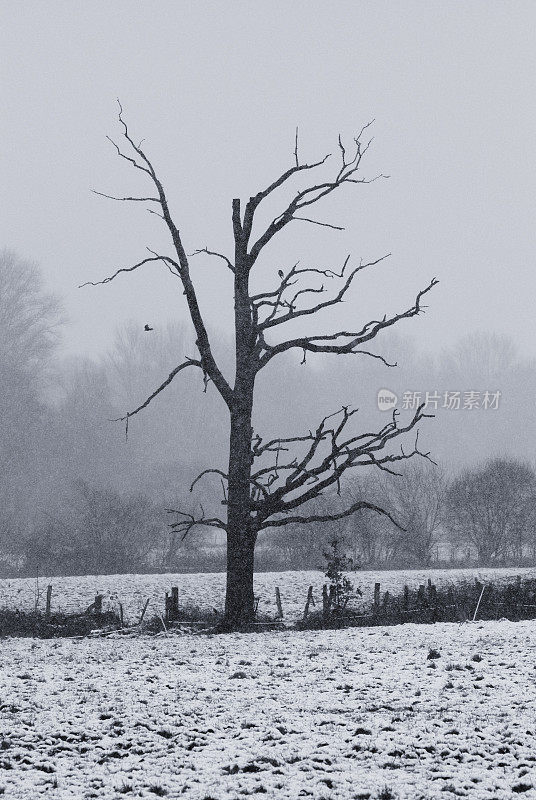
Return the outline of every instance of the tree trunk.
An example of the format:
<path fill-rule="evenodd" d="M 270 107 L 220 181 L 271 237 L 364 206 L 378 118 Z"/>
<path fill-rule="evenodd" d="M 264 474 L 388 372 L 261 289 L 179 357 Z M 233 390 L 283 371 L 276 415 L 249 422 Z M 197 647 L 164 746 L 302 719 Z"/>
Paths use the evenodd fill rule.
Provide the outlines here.
<path fill-rule="evenodd" d="M 228 625 L 233 628 L 252 622 L 254 618 L 254 596 L 253 587 L 255 538 L 251 536 L 234 535 L 230 530 L 227 536 L 227 577 L 225 615 L 225 620 Z"/>
<path fill-rule="evenodd" d="M 251 525 L 250 504 L 251 444 L 251 424 L 252 392 L 249 397 L 244 397 L 240 408 L 231 415 L 227 523 L 227 577 L 225 614 L 226 622 L 234 627 L 254 620 L 254 595 L 253 591 L 254 553 L 256 534 Z"/>
<path fill-rule="evenodd" d="M 236 370 L 232 405 L 229 450 L 227 513 L 227 581 L 226 588 L 225 621 L 229 627 L 237 627 L 255 620 L 253 584 L 256 532 L 253 527 L 251 516 L 251 454 L 253 398 L 255 378 L 254 350 L 255 338 L 252 326 L 248 284 L 248 266 L 244 243 L 238 231 L 236 235 L 235 270 L 235 304 Z M 238 206 L 235 200 L 233 213 L 238 214 Z"/>

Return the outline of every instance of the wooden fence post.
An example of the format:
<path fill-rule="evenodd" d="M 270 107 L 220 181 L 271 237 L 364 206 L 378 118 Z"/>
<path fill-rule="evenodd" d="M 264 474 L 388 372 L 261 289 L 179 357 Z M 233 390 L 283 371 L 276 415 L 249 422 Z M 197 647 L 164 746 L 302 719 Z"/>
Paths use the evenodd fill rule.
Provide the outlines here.
<path fill-rule="evenodd" d="M 421 606 L 425 606 L 425 585 L 419 585 L 418 594 L 418 601 Z"/>
<path fill-rule="evenodd" d="M 437 590 L 435 584 L 430 583 L 429 590 L 429 594 L 430 600 L 432 607 L 432 621 L 436 622 L 438 618 L 437 599 Z"/>
<path fill-rule="evenodd" d="M 327 618 L 329 614 L 329 607 L 330 603 L 329 598 L 327 584 L 324 584 L 322 590 L 323 615 L 324 618 Z"/>
<path fill-rule="evenodd" d="M 380 583 L 375 583 L 374 591 L 373 612 L 376 616 L 379 612 L 380 600 Z"/>
<path fill-rule="evenodd" d="M 523 605 L 522 588 L 521 575 L 517 575 L 516 577 L 515 592 L 514 596 L 515 608 L 518 618 L 522 618 L 522 603 Z"/>
<path fill-rule="evenodd" d="M 102 605 L 103 595 L 98 593 L 95 597 L 94 606 L 94 613 L 97 614 L 101 614 L 102 612 Z"/>
<path fill-rule="evenodd" d="M 52 585 L 48 585 L 47 589 L 46 602 L 46 612 L 45 612 L 47 617 L 50 616 L 51 610 L 51 601 L 52 589 Z"/>
<path fill-rule="evenodd" d="M 332 585 L 329 587 L 328 610 L 329 611 L 331 610 L 332 606 L 336 605 L 337 602 L 337 598 L 336 587 Z"/>
<path fill-rule="evenodd" d="M 171 605 L 170 610 L 172 618 L 179 618 L 179 592 L 178 587 L 171 587 Z"/>
<path fill-rule="evenodd" d="M 485 587 L 485 583 L 484 585 L 480 584 L 481 583 L 477 581 L 479 587 L 482 587 L 480 593 L 478 600 L 472 619 L 473 623 L 476 619 L 476 618 L 480 605 L 484 591 Z"/>
<path fill-rule="evenodd" d="M 145 603 L 141 614 L 140 619 L 138 624 L 142 625 L 141 624 L 143 621 L 147 608 L 149 604 L 150 598 L 147 598 L 146 602 Z"/>
<path fill-rule="evenodd" d="M 281 600 L 280 591 L 279 587 L 275 587 L 275 594 L 278 613 L 278 618 L 283 618 L 283 610 Z"/>
<path fill-rule="evenodd" d="M 313 596 L 313 586 L 309 586 L 303 618 L 306 619 L 308 615 L 309 611 L 309 608 L 311 603 L 315 606 L 315 602 Z"/>
<path fill-rule="evenodd" d="M 120 602 L 119 604 L 120 616 L 120 623 L 122 629 L 124 625 L 124 623 L 123 606 Z"/>

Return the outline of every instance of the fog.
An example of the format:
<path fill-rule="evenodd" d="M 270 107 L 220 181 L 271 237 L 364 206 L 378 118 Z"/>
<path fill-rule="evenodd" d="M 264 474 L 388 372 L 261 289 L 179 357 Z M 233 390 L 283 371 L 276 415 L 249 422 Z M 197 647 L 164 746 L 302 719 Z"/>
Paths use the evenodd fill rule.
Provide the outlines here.
<path fill-rule="evenodd" d="M 2 316 L 6 323 L 1 348 L 2 402 L 2 547 L 12 555 L 36 542 L 51 521 L 65 521 L 65 509 L 75 515 L 82 484 L 82 496 L 107 492 L 151 503 L 151 526 L 161 534 L 169 530 L 166 509 L 218 508 L 222 496 L 219 477 L 208 475 L 189 493 L 192 480 L 203 468 L 227 469 L 228 415 L 223 402 L 210 382 L 206 388 L 198 375 L 181 374 L 145 409 L 129 420 L 128 431 L 121 418 L 144 402 L 174 368 L 178 357 L 195 351 L 191 331 L 180 322 L 146 332 L 135 321 L 119 326 L 107 351 L 97 357 L 65 356 L 60 343 L 68 330 L 60 301 L 45 291 L 38 267 L 5 250 L 0 260 Z M 415 339 L 387 332 L 376 347 L 394 367 L 364 356 L 307 358 L 285 356 L 263 373 L 258 384 L 254 430 L 265 438 L 302 435 L 317 427 L 321 419 L 344 405 L 358 408 L 354 430 L 380 430 L 393 412 L 378 408 L 378 393 L 386 388 L 397 395 L 401 418 L 408 420 L 416 403 L 429 399 L 428 413 L 434 415 L 420 423 L 418 447 L 452 475 L 490 458 L 506 456 L 533 463 L 535 428 L 533 401 L 536 391 L 535 363 L 520 354 L 512 338 L 483 331 L 462 338 L 431 356 Z M 223 370 L 232 376 L 232 339 L 219 339 Z M 459 407 L 449 407 L 444 396 L 459 392 Z M 409 450 L 414 442 L 413 434 L 403 444 Z"/>
<path fill-rule="evenodd" d="M 295 128 L 299 125 L 301 157 L 308 161 L 336 151 L 339 132 L 347 141 L 372 118 L 374 141 L 363 170 L 367 174 L 385 173 L 390 179 L 349 190 L 323 205 L 324 220 L 347 227 L 342 233 L 298 224 L 271 250 L 263 272 L 300 260 L 338 267 L 349 251 L 357 259 L 394 254 L 378 273 L 362 278 L 357 296 L 383 314 L 405 306 L 418 288 L 435 275 L 442 281 L 431 299 L 431 314 L 413 323 L 413 334 L 435 349 L 476 328 L 511 334 L 522 353 L 535 355 L 532 299 L 535 295 L 533 201 L 536 174 L 531 152 L 536 130 L 535 97 L 534 4 L 527 2 L 404 3 L 404 10 L 392 2 L 230 2 L 142 2 L 6 2 L 1 7 L 2 97 L 6 112 L 0 121 L 4 158 L 1 165 L 0 243 L 41 265 L 48 287 L 64 296 L 70 322 L 63 346 L 71 352 L 94 355 L 108 350 L 118 320 L 165 324 L 187 313 L 169 277 L 153 266 L 97 293 L 76 287 L 143 258 L 146 246 L 165 249 L 169 244 L 158 218 L 148 214 L 142 205 L 118 204 L 92 194 L 91 189 L 118 195 L 137 194 L 148 188 L 143 176 L 120 160 L 105 136 L 119 136 L 116 97 L 120 97 L 135 138 L 144 142 L 164 181 L 189 252 L 206 245 L 226 253 L 231 245 L 231 198 L 248 198 L 292 164 Z M 195 278 L 212 325 L 226 329 L 230 318 L 219 298 L 230 294 L 229 276 L 210 259 L 198 259 Z"/>
<path fill-rule="evenodd" d="M 343 405 L 358 407 L 357 427 L 379 429 L 390 416 L 377 402 L 379 390 L 395 392 L 403 416 L 417 398 L 435 397 L 419 432 L 419 444 L 442 468 L 454 472 L 499 455 L 534 462 L 536 379 L 534 337 L 534 160 L 529 156 L 536 131 L 533 32 L 536 14 L 533 3 L 469 2 L 462 4 L 395 3 L 215 2 L 74 3 L 56 2 L 5 2 L 1 8 L 2 92 L 5 110 L 0 129 L 5 154 L 0 175 L 1 323 L 1 537 L 10 564 L 49 527 L 67 525 L 67 517 L 102 492 L 147 500 L 147 529 L 165 529 L 167 508 L 218 507 L 222 489 L 216 476 L 206 476 L 190 495 L 191 480 L 205 467 L 226 468 L 228 419 L 215 388 L 185 371 L 127 426 L 119 419 L 142 404 L 186 355 L 196 356 L 195 341 L 181 289 L 162 264 L 149 264 L 104 286 L 88 285 L 147 256 L 147 248 L 170 249 L 162 222 L 141 203 L 114 202 L 91 191 L 127 197 L 148 191 L 143 175 L 119 158 L 106 136 L 119 137 L 118 96 L 136 141 L 143 139 L 169 194 L 188 252 L 207 246 L 232 256 L 231 199 L 253 195 L 293 163 L 296 125 L 300 155 L 308 162 L 336 152 L 339 133 L 346 142 L 369 120 L 374 138 L 363 168 L 366 175 L 390 177 L 347 189 L 324 203 L 318 219 L 345 230 L 294 222 L 262 258 L 252 279 L 256 291 L 272 286 L 278 269 L 296 264 L 339 270 L 349 252 L 355 262 L 391 256 L 362 275 L 344 304 L 324 313 L 319 323 L 324 331 L 402 311 L 435 275 L 441 282 L 427 297 L 427 312 L 378 337 L 376 350 L 396 367 L 366 357 L 284 356 L 269 366 L 257 384 L 254 431 L 270 438 L 305 433 Z M 233 374 L 232 279 L 222 262 L 201 254 L 192 261 L 192 273 L 218 358 L 230 380 Z M 460 407 L 447 407 L 452 392 L 459 392 Z M 98 496 L 112 510 L 115 497 Z M 276 198 L 267 212 L 281 211 Z"/>

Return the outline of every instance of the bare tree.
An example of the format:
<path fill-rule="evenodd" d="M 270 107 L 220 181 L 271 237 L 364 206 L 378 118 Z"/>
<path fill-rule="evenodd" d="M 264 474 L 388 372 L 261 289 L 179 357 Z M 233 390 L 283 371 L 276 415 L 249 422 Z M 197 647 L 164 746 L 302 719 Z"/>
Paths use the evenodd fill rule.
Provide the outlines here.
<path fill-rule="evenodd" d="M 158 512 L 150 500 L 143 495 L 137 493 L 126 495 L 107 488 L 100 488 L 80 479 L 73 482 L 71 490 L 63 499 L 63 504 L 52 513 L 43 513 L 38 524 L 24 542 L 24 551 L 27 569 L 33 570 L 37 567 L 48 573 L 103 574 L 120 573 L 141 570 L 150 565 L 150 556 L 158 547 L 165 525 L 162 512 Z"/>
<path fill-rule="evenodd" d="M 44 368 L 53 354 L 59 339 L 60 329 L 65 319 L 60 302 L 56 296 L 45 291 L 41 274 L 37 266 L 32 263 L 17 256 L 13 251 L 6 249 L 0 252 L 0 317 L 1 321 L 0 360 L 26 372 L 34 381 L 43 377 Z"/>
<path fill-rule="evenodd" d="M 470 388 L 476 383 L 490 389 L 506 385 L 510 375 L 520 364 L 516 343 L 508 335 L 492 332 L 478 331 L 466 335 L 457 341 L 453 347 L 446 350 L 439 359 L 439 373 L 442 377 L 447 376 L 453 386 L 458 385 Z"/>
<path fill-rule="evenodd" d="M 219 527 L 227 532 L 226 624 L 233 627 L 254 619 L 253 573 L 255 544 L 260 530 L 292 524 L 335 519 L 334 515 L 295 513 L 307 501 L 337 486 L 348 468 L 373 464 L 385 470 L 419 452 L 417 444 L 408 452 L 389 450 L 398 438 L 413 430 L 424 414 L 422 405 L 405 425 L 399 424 L 397 412 L 380 430 L 358 434 L 352 428 L 356 411 L 346 406 L 321 420 L 316 427 L 300 435 L 265 441 L 252 427 L 255 382 L 260 372 L 285 352 L 302 351 L 304 363 L 309 353 L 364 356 L 387 361 L 367 347 L 380 332 L 423 311 L 423 297 L 435 286 L 435 278 L 417 294 L 413 303 L 401 312 L 382 315 L 353 328 L 272 340 L 285 326 L 337 305 L 347 298 L 357 276 L 384 261 L 387 257 L 353 263 L 349 255 L 340 268 L 292 266 L 280 271 L 272 289 L 255 292 L 250 283 L 273 239 L 295 221 L 338 230 L 342 227 L 309 216 L 322 199 L 347 188 L 367 184 L 383 176 L 368 178 L 361 176 L 362 162 L 372 142 L 365 139 L 370 123 L 353 139 L 351 152 L 338 137 L 338 164 L 327 177 L 323 176 L 330 154 L 308 164 L 300 161 L 296 136 L 294 163 L 265 188 L 250 197 L 244 205 L 239 198 L 232 201 L 233 256 L 204 247 L 187 254 L 179 224 L 174 219 L 163 184 L 147 154 L 131 135 L 119 106 L 123 145 L 112 142 L 118 154 L 147 180 L 152 190 L 139 196 L 105 196 L 118 201 L 151 204 L 150 211 L 160 216 L 170 235 L 173 250 L 171 255 L 149 250 L 149 255 L 132 266 L 120 268 L 97 283 L 105 284 L 150 263 L 158 262 L 177 279 L 179 290 L 184 294 L 196 336 L 197 355 L 181 361 L 145 401 L 122 418 L 127 422 L 142 410 L 184 370 L 199 370 L 205 385 L 212 381 L 227 407 L 230 420 L 228 467 L 208 469 L 202 475 L 211 474 L 223 482 L 226 519 L 177 512 L 175 529 L 186 535 L 197 525 Z M 192 276 L 192 260 L 200 254 L 217 258 L 232 276 L 234 291 L 235 376 L 233 386 L 216 361 Z M 282 202 L 281 211 L 265 226 L 256 214 L 268 198 L 274 200 L 282 186 L 288 188 L 298 175 L 303 181 L 314 173 L 322 176 L 302 188 L 294 188 L 291 201 Z M 370 508 L 384 515 L 385 511 L 362 499 L 335 515 L 345 517 L 362 508 Z"/>
<path fill-rule="evenodd" d="M 516 531 L 514 555 L 517 559 L 525 558 L 529 558 L 534 565 L 536 562 L 536 485 L 533 492 L 528 494 L 526 500 L 521 506 L 519 523 L 516 527 Z"/>
<path fill-rule="evenodd" d="M 354 554 L 354 561 L 362 567 L 368 567 L 391 562 L 395 556 L 392 530 L 398 530 L 388 518 L 365 508 L 355 513 L 347 522 L 346 540 L 352 543 Z M 359 500 L 367 499 L 387 510 L 387 505 L 381 488 L 383 484 L 382 479 L 384 473 L 380 470 L 375 470 L 374 473 L 358 478 L 354 474 L 345 482 L 342 492 L 342 497 L 349 506 Z M 392 478 L 398 480 L 398 475 Z"/>
<path fill-rule="evenodd" d="M 413 564 L 428 567 L 432 559 L 433 548 L 437 545 L 438 537 L 445 519 L 446 478 L 442 470 L 431 462 L 419 460 L 404 465 L 399 476 L 384 475 L 380 478 L 378 488 L 378 501 L 397 521 L 400 527 L 394 526 L 386 517 L 382 524 L 385 530 L 385 538 L 389 543 L 391 559 L 406 560 Z"/>
<path fill-rule="evenodd" d="M 482 466 L 472 470 L 465 470 L 449 487 L 447 498 L 450 524 L 460 540 L 475 547 L 479 561 L 483 564 L 493 563 L 505 556 L 512 545 L 519 550 L 519 539 L 529 524 L 536 483 L 536 476 L 530 466 L 511 459 L 499 458 L 489 460 Z"/>
<path fill-rule="evenodd" d="M 43 467 L 43 445 L 47 438 L 49 416 L 43 402 L 43 390 L 49 383 L 50 369 L 58 340 L 63 316 L 59 300 L 45 290 L 40 272 L 37 266 L 21 258 L 8 249 L 0 252 L 0 528 L 0 549 L 17 557 L 22 532 L 27 528 L 34 504 L 41 491 Z"/>

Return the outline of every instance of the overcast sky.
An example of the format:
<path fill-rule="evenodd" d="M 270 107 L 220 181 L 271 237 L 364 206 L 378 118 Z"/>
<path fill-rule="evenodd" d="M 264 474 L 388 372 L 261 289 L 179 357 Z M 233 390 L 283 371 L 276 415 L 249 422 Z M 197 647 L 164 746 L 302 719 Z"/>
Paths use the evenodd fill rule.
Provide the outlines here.
<path fill-rule="evenodd" d="M 231 198 L 251 196 L 292 164 L 295 126 L 299 125 L 301 158 L 311 160 L 336 151 L 339 131 L 346 140 L 374 117 L 374 143 L 362 172 L 370 177 L 380 171 L 391 177 L 371 185 L 347 187 L 315 211 L 315 218 L 346 227 L 344 233 L 295 221 L 257 267 L 265 282 L 275 281 L 277 269 L 302 258 L 303 265 L 339 267 L 347 253 L 370 260 L 391 251 L 389 262 L 363 278 L 339 318 L 363 321 L 410 306 L 417 290 L 435 276 L 442 281 L 430 296 L 427 315 L 405 323 L 402 332 L 417 335 L 427 348 L 442 346 L 477 328 L 511 333 L 524 353 L 536 355 L 534 312 L 536 290 L 534 209 L 535 163 L 536 6 L 535 2 L 325 1 L 208 2 L 4 0 L 0 5 L 2 75 L 0 243 L 39 263 L 49 287 L 63 295 L 70 320 L 67 349 L 95 355 L 110 345 L 116 326 L 129 319 L 159 327 L 175 316 L 186 319 L 183 295 L 163 268 L 151 265 L 106 287 L 78 289 L 78 283 L 103 277 L 144 257 L 146 245 L 164 250 L 169 244 L 158 218 L 147 213 L 143 204 L 121 204 L 92 195 L 90 189 L 119 194 L 146 193 L 144 176 L 118 159 L 105 134 L 120 137 L 115 97 L 120 98 L 135 139 L 143 142 L 169 193 L 174 213 L 188 250 L 204 246 L 231 253 Z M 212 326 L 228 324 L 229 274 L 220 262 L 200 257 L 194 263 L 202 301 Z M 322 333 L 336 323 L 333 316 L 322 320 Z"/>

